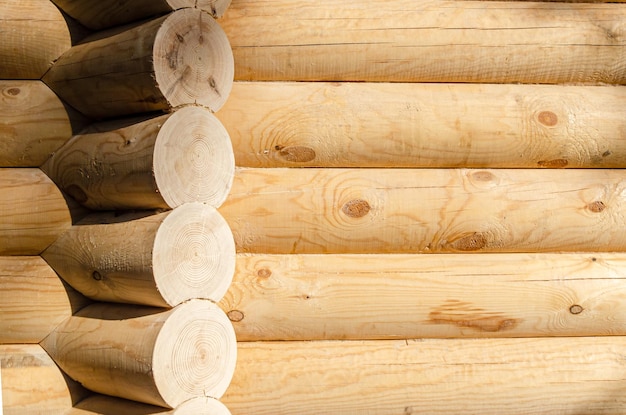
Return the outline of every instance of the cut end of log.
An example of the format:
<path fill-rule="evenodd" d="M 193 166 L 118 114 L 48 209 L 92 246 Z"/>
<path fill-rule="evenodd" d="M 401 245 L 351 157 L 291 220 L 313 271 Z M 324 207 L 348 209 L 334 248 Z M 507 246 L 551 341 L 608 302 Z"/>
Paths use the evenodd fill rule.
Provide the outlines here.
<path fill-rule="evenodd" d="M 211 207 L 201 203 L 189 203 L 174 209 L 163 222 L 158 231 L 154 243 L 153 256 L 155 281 L 160 294 L 169 305 L 173 306 L 192 298 L 204 298 L 217 302 L 223 297 L 231 283 L 234 274 L 236 249 L 232 233 L 227 223 L 218 211 Z"/>
<path fill-rule="evenodd" d="M 230 44 L 224 32 L 216 21 L 208 13 L 195 9 L 183 9 L 171 14 L 162 25 L 157 34 L 154 45 L 153 58 L 156 80 L 163 95 L 172 107 L 190 104 L 202 105 L 213 111 L 220 110 L 231 92 L 234 76 L 234 61 Z"/>
<path fill-rule="evenodd" d="M 224 394 L 230 383 L 235 370 L 237 347 L 234 329 L 223 311 L 212 302 L 200 300 L 191 300 L 174 309 L 161 329 L 155 345 L 152 370 L 155 383 L 164 402 L 174 409 L 190 399 L 200 396 L 206 396 L 218 399 Z"/>
<path fill-rule="evenodd" d="M 168 206 L 175 207 L 187 202 L 202 202 L 217 208 L 225 201 L 233 182 L 235 167 L 234 153 L 228 132 L 217 118 L 203 107 L 184 107 L 173 113 L 162 126 L 155 143 L 153 167 L 157 187 L 162 198 Z"/>

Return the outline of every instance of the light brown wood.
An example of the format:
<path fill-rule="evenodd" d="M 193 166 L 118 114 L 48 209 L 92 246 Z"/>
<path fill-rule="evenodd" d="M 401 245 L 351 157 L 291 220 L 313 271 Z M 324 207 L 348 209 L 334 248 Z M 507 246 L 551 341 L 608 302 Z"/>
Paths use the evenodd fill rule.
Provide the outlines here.
<path fill-rule="evenodd" d="M 399 414 L 518 415 L 534 414 L 538 415 L 623 414 L 626 409 L 626 399 L 621 392 L 626 385 L 623 374 L 626 368 L 623 356 L 626 337 L 596 337 L 590 338 L 429 340 L 298 342 L 261 342 L 239 343 L 238 367 L 231 386 L 222 400 L 230 409 L 233 415 L 329 414 L 344 415 L 362 414 L 395 415 Z"/>
<path fill-rule="evenodd" d="M 16 80 L 12 81 L 0 80 L 0 167 L 38 167 L 49 158 L 51 154 L 65 143 L 72 135 L 72 127 L 68 112 L 55 94 L 44 84 L 40 81 L 30 80 Z"/>
<path fill-rule="evenodd" d="M 15 343 L 38 343 L 67 318 L 87 304 L 86 300 L 72 289 L 64 284 L 61 280 L 45 261 L 38 256 L 25 257 L 19 256 L 12 257 L 0 257 L 0 344 Z"/>
<path fill-rule="evenodd" d="M 172 208 L 188 202 L 203 202 L 215 207 L 221 205 L 226 198 L 232 184 L 234 172 L 234 155 L 229 135 L 217 118 L 207 108 L 188 106 L 169 114 L 147 118 L 132 118 L 95 124 L 82 133 L 73 137 L 41 167 L 61 188 L 89 209 L 106 210 Z"/>
<path fill-rule="evenodd" d="M 559 253 L 555 254 L 510 254 L 390 255 L 379 254 L 365 255 L 238 255 L 234 281 L 220 305 L 232 321 L 239 341 L 278 340 L 391 339 L 410 338 L 578 336 L 625 335 L 626 320 L 621 312 L 626 301 L 626 254 L 577 254 Z"/>
<path fill-rule="evenodd" d="M 219 401 L 215 399 L 204 397 L 194 398 L 182 404 L 178 407 L 170 410 L 155 406 L 103 395 L 95 395 L 81 401 L 72 409 L 63 415 L 174 415 L 230 415 L 228 409 Z"/>
<path fill-rule="evenodd" d="M 626 166 L 626 145 L 623 139 L 626 125 L 623 108 L 626 104 L 626 88 L 534 85 L 358 83 L 271 82 L 236 82 L 228 101 L 217 115 L 230 133 L 238 166 L 255 167 L 440 167 L 584 167 L 601 168 Z"/>
<path fill-rule="evenodd" d="M 139 25 L 93 35 L 63 54 L 43 79 L 60 97 L 87 116 L 94 118 L 108 118 L 152 111 L 169 110 L 183 105 L 196 104 L 217 111 L 227 99 L 232 86 L 234 66 L 232 53 L 228 40 L 219 25 L 209 14 L 196 9 L 181 9 L 170 14 Z"/>
<path fill-rule="evenodd" d="M 36 168 L 22 168 L 18 169 L 0 168 L 0 234 L 0 255 L 37 255 L 50 245 L 58 237 L 71 226 L 70 212 L 63 196 L 54 183 L 40 170 Z"/>
<path fill-rule="evenodd" d="M 300 0 L 235 0 L 220 22 L 231 42 L 235 59 L 235 78 L 239 80 L 278 81 L 360 81 L 521 83 L 599 83 L 622 84 L 626 82 L 626 75 L 624 23 L 626 19 L 626 6 L 619 4 L 593 4 L 513 2 L 390 0 L 383 3 L 354 0 L 323 0 L 312 2 Z"/>
<path fill-rule="evenodd" d="M 92 215 L 67 231 L 41 255 L 66 282 L 89 298 L 101 301 L 124 302 L 166 307 L 171 307 L 193 298 L 203 298 L 218 302 L 227 290 L 232 280 L 235 264 L 235 248 L 232 234 L 226 222 L 215 209 L 200 203 L 189 203 L 170 211 L 157 214 L 131 214 L 116 216 L 112 214 Z"/>
<path fill-rule="evenodd" d="M 451 252 L 622 251 L 626 249 L 626 236 L 621 230 L 626 220 L 622 214 L 626 201 L 626 182 L 622 171 L 606 169 L 580 170 L 529 170 L 517 169 L 485 170 L 460 169 L 271 169 L 239 168 L 236 173 L 232 191 L 220 211 L 232 229 L 239 252 L 264 253 L 424 253 Z"/>
<path fill-rule="evenodd" d="M 27 345 L 0 345 L 0 360 L 2 407 L 4 415 L 53 415 L 62 414 L 71 409 L 73 404 L 85 396 L 85 391 L 72 381 L 64 376 L 62 372 L 44 350 L 37 343 Z"/>
<path fill-rule="evenodd" d="M 41 344 L 65 373 L 92 391 L 155 405 L 174 408 L 193 398 L 203 396 L 220 398 L 230 383 L 235 368 L 236 354 L 236 339 L 231 323 L 223 312 L 209 300 L 191 300 L 170 310 L 147 307 L 99 303 L 86 307 L 67 320 L 45 339 Z"/>
<path fill-rule="evenodd" d="M 50 1 L 40 0 L 3 0 L 0 18 L 0 36 L 2 40 L 0 44 L 0 79 L 40 79 L 53 63 L 58 58 L 71 47 L 71 35 L 67 24 L 61 13 Z"/>
<path fill-rule="evenodd" d="M 90 29 L 99 30 L 169 13 L 178 9 L 195 7 L 216 17 L 221 17 L 230 4 L 231 0 L 114 0 L 51 0 L 68 14 Z"/>

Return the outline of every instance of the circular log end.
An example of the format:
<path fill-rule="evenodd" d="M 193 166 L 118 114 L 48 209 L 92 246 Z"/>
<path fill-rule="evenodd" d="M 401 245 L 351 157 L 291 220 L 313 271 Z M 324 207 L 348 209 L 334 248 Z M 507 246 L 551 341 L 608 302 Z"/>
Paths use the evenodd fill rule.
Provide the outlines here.
<path fill-rule="evenodd" d="M 155 40 L 153 52 L 153 58 L 156 80 L 161 92 L 171 107 L 192 104 L 202 105 L 213 111 L 219 110 L 227 100 L 233 84 L 234 74 L 234 61 L 230 44 L 224 32 L 211 15 L 197 9 L 181 9 L 171 14 L 161 26 Z"/>
<path fill-rule="evenodd" d="M 174 209 L 165 219 L 159 228 L 155 238 L 153 254 L 154 277 L 160 294 L 171 307 L 193 298 L 204 298 L 217 302 L 223 297 L 232 281 L 235 267 L 235 245 L 232 233 L 227 223 L 216 209 L 201 203 L 189 203 Z"/>
<path fill-rule="evenodd" d="M 175 408 L 187 401 L 198 396 L 209 396 L 218 399 L 223 395 L 229 385 L 235 370 L 237 347 L 235 333 L 232 325 L 222 310 L 212 302 L 204 300 L 190 300 L 174 309 L 165 322 L 159 334 L 154 348 L 153 361 L 153 376 L 158 390 L 163 400 L 168 406 Z"/>
<path fill-rule="evenodd" d="M 214 207 L 219 207 L 225 200 L 232 186 L 235 168 L 235 160 L 231 141 L 227 132 L 219 120 L 205 108 L 192 106 L 182 108 L 172 114 L 162 126 L 155 144 L 153 168 L 157 187 L 165 203 L 172 208 L 188 202 L 202 202 Z"/>
<path fill-rule="evenodd" d="M 215 399 L 206 397 L 198 397 L 190 400 L 184 403 L 170 413 L 174 415 L 231 415 L 231 414 L 227 407 L 219 401 Z"/>

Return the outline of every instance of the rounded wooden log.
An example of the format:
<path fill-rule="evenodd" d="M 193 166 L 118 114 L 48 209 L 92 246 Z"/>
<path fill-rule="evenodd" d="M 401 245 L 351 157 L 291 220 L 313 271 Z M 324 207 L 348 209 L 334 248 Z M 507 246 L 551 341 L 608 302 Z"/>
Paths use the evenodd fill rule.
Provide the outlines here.
<path fill-rule="evenodd" d="M 68 112 L 61 101 L 43 82 L 36 80 L 0 80 L 0 167 L 38 167 L 46 161 L 52 153 L 64 144 L 72 135 L 72 126 Z"/>
<path fill-rule="evenodd" d="M 69 208 L 62 194 L 56 186 L 39 168 L 0 168 L 0 234 L 0 255 L 38 255 L 72 225 Z"/>
<path fill-rule="evenodd" d="M 49 1 L 35 0 L 4 0 L 2 4 L 2 13 L 0 20 L 2 39 L 0 43 L 0 79 L 40 79 L 52 65 L 54 61 L 72 46 L 70 31 L 64 17 L 54 4 Z"/>
<path fill-rule="evenodd" d="M 45 261 L 38 256 L 25 257 L 21 256 L 0 257 L 0 344 L 15 343 L 38 343 L 67 318 L 87 304 L 86 300 L 71 288 L 67 287 Z"/>
<path fill-rule="evenodd" d="M 233 328 L 225 314 L 213 302 L 206 300 L 191 300 L 172 309 L 167 310 L 148 307 L 99 303 L 86 307 L 64 322 L 41 343 L 46 350 L 65 373 L 92 391 L 150 404 L 174 408 L 195 397 L 221 397 L 228 386 L 234 372 L 237 346 Z"/>
<path fill-rule="evenodd" d="M 169 410 L 164 408 L 123 399 L 102 395 L 95 395 L 85 399 L 77 404 L 74 408 L 64 414 L 67 415 L 174 415 L 230 415 L 228 409 L 219 401 L 213 398 L 203 397 L 193 398 L 174 409 Z"/>
<path fill-rule="evenodd" d="M 376 2 L 320 0 L 313 3 L 298 0 L 242 0 L 233 3 L 220 22 L 230 40 L 235 58 L 235 78 L 239 80 L 280 81 L 356 81 L 520 83 L 598 83 L 625 84 L 626 76 L 624 22 L 626 18 L 626 6 L 619 4 L 567 4 L 532 2 L 432 1 L 396 0 Z"/>
<path fill-rule="evenodd" d="M 230 133 L 238 166 L 257 167 L 472 167 L 618 168 L 626 166 L 626 145 L 621 138 L 626 128 L 623 108 L 626 103 L 626 89 L 613 87 L 530 85 L 457 84 L 331 83 L 297 82 L 236 82 L 228 101 L 217 115 Z"/>
<path fill-rule="evenodd" d="M 560 254 L 498 254 L 402 255 L 373 254 L 369 255 L 238 255 L 234 281 L 220 305 L 232 321 L 239 341 L 431 338 L 471 337 L 520 337 L 625 335 L 626 320 L 621 312 L 626 298 L 626 290 L 624 286 L 626 254 Z"/>
<path fill-rule="evenodd" d="M 626 398 L 621 392 L 626 385 L 623 373 L 626 368 L 623 356 L 626 338 L 615 336 L 586 338 L 422 340 L 305 342 L 240 342 L 237 371 L 231 385 L 222 400 L 234 415 L 252 413 L 258 415 L 307 414 L 361 414 L 394 415 L 401 414 L 516 415 L 535 414 L 539 415 L 620 414 L 626 412 Z"/>
<path fill-rule="evenodd" d="M 170 14 L 133 27 L 118 29 L 114 32 L 102 32 L 89 37 L 63 54 L 43 79 L 61 98 L 88 117 L 97 118 L 108 118 L 161 110 L 167 110 L 184 105 L 193 104 L 204 106 L 216 112 L 227 99 L 232 86 L 234 66 L 232 52 L 227 38 L 220 26 L 208 13 L 195 9 L 181 9 Z"/>
<path fill-rule="evenodd" d="M 487 170 L 453 169 L 271 169 L 242 168 L 236 171 L 233 187 L 229 197 L 220 210 L 232 229 L 238 252 L 267 253 L 424 253 L 447 252 L 535 252 L 558 251 L 626 251 L 626 236 L 621 230 L 626 221 L 622 213 L 626 206 L 626 182 L 622 171 L 606 169 L 570 170 L 511 169 Z"/>
<path fill-rule="evenodd" d="M 200 203 L 190 203 L 170 211 L 151 215 L 124 215 L 104 214 L 90 216 L 66 232 L 41 255 L 67 283 L 86 296 L 94 300 L 132 303 L 166 307 L 171 307 L 193 298 L 202 298 L 218 301 L 223 297 L 232 280 L 235 264 L 235 247 L 232 234 L 226 222 L 215 209 Z"/>
<path fill-rule="evenodd" d="M 203 202 L 215 207 L 221 205 L 227 196 L 232 184 L 235 164 L 232 146 L 228 133 L 217 118 L 206 108 L 190 106 L 180 109 L 170 114 L 149 118 L 119 120 L 95 124 L 81 134 L 75 136 L 41 167 L 59 187 L 89 209 L 105 210 L 172 208 L 190 202 Z"/>
<path fill-rule="evenodd" d="M 85 396 L 85 391 L 65 376 L 41 346 L 34 344 L 25 345 L 0 345 L 0 369 L 2 381 L 0 393 L 2 400 L 3 415 L 28 415 L 51 414 L 62 414 L 71 409 L 73 404 Z"/>
<path fill-rule="evenodd" d="M 221 17 L 230 5 L 231 0 L 128 0 L 52 0 L 57 6 L 88 28 L 95 30 L 100 30 L 145 19 L 151 17 L 166 14 L 181 8 L 197 8 L 210 14 L 214 17 Z"/>

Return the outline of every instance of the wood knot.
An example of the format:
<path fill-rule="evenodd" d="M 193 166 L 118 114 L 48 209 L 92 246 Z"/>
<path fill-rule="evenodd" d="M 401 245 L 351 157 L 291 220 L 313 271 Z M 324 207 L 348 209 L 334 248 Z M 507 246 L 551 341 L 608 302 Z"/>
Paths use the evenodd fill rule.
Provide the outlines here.
<path fill-rule="evenodd" d="M 564 159 L 555 159 L 551 160 L 542 160 L 537 162 L 538 167 L 549 168 L 565 168 L 568 164 L 568 160 Z"/>
<path fill-rule="evenodd" d="M 6 92 L 8 95 L 15 96 L 19 95 L 21 91 L 21 89 L 16 87 L 11 87 L 13 88 L 9 88 Z"/>
<path fill-rule="evenodd" d="M 550 127 L 555 126 L 558 122 L 558 118 L 556 114 L 550 111 L 543 111 L 539 113 L 537 117 L 539 122 L 544 125 Z"/>
<path fill-rule="evenodd" d="M 360 218 L 366 215 L 370 212 L 371 208 L 368 202 L 362 199 L 355 199 L 346 203 L 342 208 L 342 212 L 347 216 L 354 218 Z"/>
<path fill-rule="evenodd" d="M 606 209 L 606 205 L 601 201 L 596 201 L 587 205 L 587 209 L 592 212 L 595 213 L 599 213 L 605 210 Z"/>
<path fill-rule="evenodd" d="M 311 148 L 304 146 L 290 146 L 286 147 L 280 146 L 276 146 L 275 148 L 280 156 L 284 159 L 289 162 L 301 163 L 310 162 L 316 158 L 316 152 Z"/>
<path fill-rule="evenodd" d="M 92 276 L 92 278 L 96 281 L 101 281 L 103 278 L 101 274 L 96 270 L 97 271 L 93 271 Z"/>
<path fill-rule="evenodd" d="M 474 234 L 467 236 L 457 240 L 452 243 L 452 247 L 457 250 L 462 251 L 476 251 L 481 249 L 486 246 L 488 242 L 487 238 L 484 234 L 480 233 L 474 233 Z"/>
<path fill-rule="evenodd" d="M 491 172 L 487 171 L 477 171 L 472 174 L 472 178 L 477 181 L 486 182 L 493 181 L 495 177 Z"/>
<path fill-rule="evenodd" d="M 582 313 L 583 309 L 584 310 L 582 306 L 578 305 L 572 305 L 569 309 L 570 313 L 576 315 Z"/>
<path fill-rule="evenodd" d="M 232 310 L 228 312 L 227 315 L 230 321 L 235 322 L 239 322 L 243 320 L 244 318 L 244 313 L 238 310 Z"/>
<path fill-rule="evenodd" d="M 257 276 L 261 278 L 269 278 L 272 274 L 271 270 L 266 268 L 262 268 L 257 271 Z"/>

